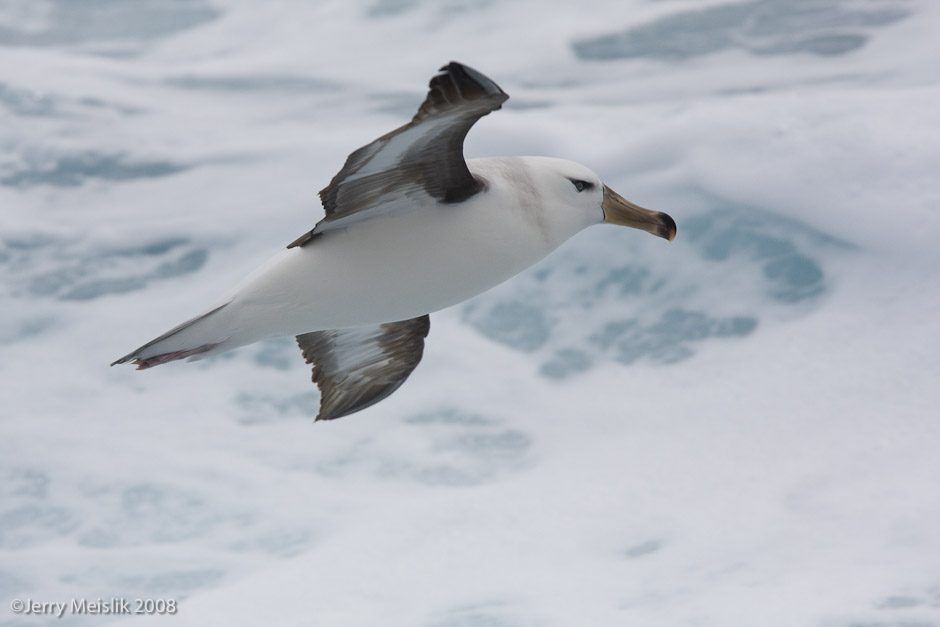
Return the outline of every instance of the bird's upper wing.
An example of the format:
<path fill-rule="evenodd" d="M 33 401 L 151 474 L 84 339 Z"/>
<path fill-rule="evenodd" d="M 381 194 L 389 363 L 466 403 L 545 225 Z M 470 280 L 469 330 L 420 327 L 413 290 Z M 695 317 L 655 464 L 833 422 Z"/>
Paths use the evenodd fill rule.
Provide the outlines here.
<path fill-rule="evenodd" d="M 296 336 L 306 362 L 314 364 L 313 379 L 321 393 L 320 410 L 316 420 L 329 420 L 342 417 L 366 408 L 388 397 L 404 382 L 421 360 L 425 340 L 430 328 L 429 315 L 412 319 L 370 326 L 312 332 Z"/>
<path fill-rule="evenodd" d="M 350 154 L 344 166 L 320 195 L 326 215 L 313 229 L 287 247 L 303 246 L 319 234 L 388 212 L 409 204 L 393 202 L 419 192 L 445 203 L 460 202 L 480 191 L 482 183 L 471 176 L 463 155 L 464 138 L 474 123 L 483 116 L 501 107 L 508 97 L 495 82 L 473 69 L 452 61 L 430 80 L 428 95 L 411 122 L 383 136 Z"/>

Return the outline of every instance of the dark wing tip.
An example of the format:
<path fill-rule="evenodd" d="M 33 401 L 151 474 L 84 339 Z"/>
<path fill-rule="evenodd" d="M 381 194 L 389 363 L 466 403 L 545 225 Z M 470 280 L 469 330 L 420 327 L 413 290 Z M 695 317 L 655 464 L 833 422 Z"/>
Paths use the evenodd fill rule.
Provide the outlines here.
<path fill-rule="evenodd" d="M 440 68 L 439 73 L 430 79 L 428 96 L 415 115 L 414 122 L 459 104 L 481 101 L 484 106 L 476 114 L 484 115 L 490 111 L 499 109 L 509 97 L 494 81 L 475 69 L 457 62 L 453 61 Z"/>
<path fill-rule="evenodd" d="M 456 84 L 465 98 L 474 99 L 485 97 L 494 97 L 505 101 L 509 96 L 491 79 L 475 69 L 455 61 L 451 62 L 440 68 L 441 74 L 433 78 L 449 75 Z"/>

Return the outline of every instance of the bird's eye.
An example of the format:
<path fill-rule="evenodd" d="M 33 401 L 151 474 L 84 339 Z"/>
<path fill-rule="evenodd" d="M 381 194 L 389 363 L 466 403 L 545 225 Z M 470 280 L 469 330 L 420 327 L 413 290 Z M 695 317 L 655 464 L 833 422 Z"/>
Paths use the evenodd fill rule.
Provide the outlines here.
<path fill-rule="evenodd" d="M 593 186 L 593 184 L 586 181 L 580 180 L 572 180 L 572 182 L 578 192 L 582 192 L 582 191 L 591 189 Z"/>

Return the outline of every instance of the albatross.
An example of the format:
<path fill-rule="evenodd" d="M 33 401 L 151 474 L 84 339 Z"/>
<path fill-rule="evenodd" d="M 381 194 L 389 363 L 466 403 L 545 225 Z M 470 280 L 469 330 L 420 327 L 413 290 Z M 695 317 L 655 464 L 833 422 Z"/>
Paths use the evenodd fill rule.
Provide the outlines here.
<path fill-rule="evenodd" d="M 640 207 L 611 190 L 589 169 L 572 161 L 543 157 L 494 157 L 465 160 L 462 147 L 468 131 L 480 118 L 500 108 L 509 96 L 492 80 L 468 66 L 452 61 L 430 80 L 428 94 L 411 121 L 350 154 L 341 170 L 319 194 L 326 216 L 256 270 L 205 311 L 110 364 L 131 363 L 143 370 L 182 358 L 199 359 L 273 337 L 294 335 L 322 396 L 316 421 L 340 418 L 372 406 L 397 390 L 419 364 L 430 326 L 429 313 L 460 303 L 501 283 L 535 264 L 579 231 L 594 224 L 607 223 L 635 228 L 672 241 L 677 226 L 669 215 Z"/>

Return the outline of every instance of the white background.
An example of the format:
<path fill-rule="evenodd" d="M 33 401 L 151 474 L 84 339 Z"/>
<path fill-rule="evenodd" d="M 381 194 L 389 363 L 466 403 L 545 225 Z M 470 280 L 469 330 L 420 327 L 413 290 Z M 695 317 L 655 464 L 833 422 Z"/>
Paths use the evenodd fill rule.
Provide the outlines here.
<path fill-rule="evenodd" d="M 17 615 L 11 600 L 178 599 L 179 612 L 156 620 L 167 625 L 350 625 L 484 627 L 637 625 L 887 627 L 940 625 L 940 345 L 940 50 L 938 5 L 928 0 L 603 1 L 568 3 L 403 0 L 332 2 L 3 0 L 0 4 L 0 610 L 2 626 L 100 625 L 112 617 Z M 106 364 L 195 313 L 323 215 L 316 196 L 350 152 L 411 118 L 435 69 L 454 58 L 496 79 L 512 99 L 470 132 L 467 155 L 543 154 L 581 161 L 633 202 L 671 213 L 680 229 L 672 244 L 626 229 L 593 226 L 529 272 L 468 303 L 433 315 L 424 361 L 400 391 L 374 408 L 336 422 L 311 424 L 319 400 L 308 369 L 289 337 L 206 360 L 139 372 Z"/>

